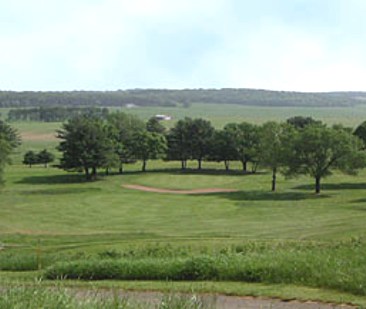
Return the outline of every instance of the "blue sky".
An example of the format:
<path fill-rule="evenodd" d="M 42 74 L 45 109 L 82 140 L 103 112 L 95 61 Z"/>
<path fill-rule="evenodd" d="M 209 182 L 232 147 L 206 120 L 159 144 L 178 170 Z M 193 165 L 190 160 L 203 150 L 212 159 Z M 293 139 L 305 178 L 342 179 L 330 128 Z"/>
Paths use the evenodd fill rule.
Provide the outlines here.
<path fill-rule="evenodd" d="M 231 87 L 302 91 L 317 91 L 366 90 L 366 0 L 134 0 L 0 0 L 0 90 L 109 90 L 139 88 L 216 88 Z"/>

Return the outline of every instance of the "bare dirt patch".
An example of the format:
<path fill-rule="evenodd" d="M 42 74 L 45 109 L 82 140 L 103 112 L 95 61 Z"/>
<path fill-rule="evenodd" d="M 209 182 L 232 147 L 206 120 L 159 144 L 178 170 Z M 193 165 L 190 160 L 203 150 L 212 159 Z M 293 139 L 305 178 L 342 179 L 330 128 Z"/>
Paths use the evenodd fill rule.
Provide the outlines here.
<path fill-rule="evenodd" d="M 24 141 L 53 141 L 57 139 L 55 133 L 35 133 L 27 132 L 23 132 L 19 135 L 21 135 L 21 139 Z"/>
<path fill-rule="evenodd" d="M 213 193 L 232 192 L 236 192 L 239 191 L 234 189 L 216 188 L 204 188 L 200 189 L 184 190 L 179 190 L 169 189 L 150 187 L 140 185 L 126 184 L 121 186 L 124 188 L 136 190 L 148 192 L 162 193 L 175 194 L 204 194 Z"/>

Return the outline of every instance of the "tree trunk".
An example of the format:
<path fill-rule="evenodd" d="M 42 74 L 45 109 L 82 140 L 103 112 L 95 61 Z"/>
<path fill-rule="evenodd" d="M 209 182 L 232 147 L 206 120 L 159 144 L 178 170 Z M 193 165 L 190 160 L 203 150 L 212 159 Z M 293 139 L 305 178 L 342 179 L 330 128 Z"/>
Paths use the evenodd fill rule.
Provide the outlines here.
<path fill-rule="evenodd" d="M 142 168 L 142 172 L 146 172 L 146 160 L 143 160 Z"/>
<path fill-rule="evenodd" d="M 123 165 L 124 164 L 120 163 L 119 170 L 119 174 L 123 174 Z"/>
<path fill-rule="evenodd" d="M 90 180 L 91 179 L 89 171 L 89 168 L 85 167 L 84 169 L 86 178 L 86 180 Z"/>
<path fill-rule="evenodd" d="M 186 169 L 186 160 L 181 160 L 181 169 L 184 170 Z"/>
<path fill-rule="evenodd" d="M 47 168 L 48 166 L 47 162 L 46 164 L 45 162 L 44 167 Z"/>
<path fill-rule="evenodd" d="M 198 170 L 201 170 L 202 168 L 202 159 L 198 159 Z"/>
<path fill-rule="evenodd" d="M 316 181 L 315 184 L 315 193 L 318 194 L 320 193 L 320 177 L 316 177 L 315 180 Z"/>
<path fill-rule="evenodd" d="M 229 171 L 229 166 L 230 164 L 228 160 L 225 160 L 224 162 L 225 166 L 225 170 L 228 171 Z"/>
<path fill-rule="evenodd" d="M 253 162 L 252 167 L 252 172 L 254 175 L 257 171 L 257 170 L 259 163 L 257 162 Z"/>
<path fill-rule="evenodd" d="M 242 161 L 243 171 L 243 172 L 247 172 L 247 161 Z"/>
<path fill-rule="evenodd" d="M 95 166 L 93 166 L 92 169 L 91 179 L 94 180 L 96 180 L 97 174 L 97 170 Z"/>
<path fill-rule="evenodd" d="M 273 171 L 272 176 L 272 190 L 273 192 L 276 191 L 276 173 L 277 169 L 275 168 L 273 168 L 272 173 Z"/>
<path fill-rule="evenodd" d="M 32 164 L 29 164 L 29 168 L 32 168 Z"/>
<path fill-rule="evenodd" d="M 105 173 L 108 177 L 109 173 L 109 168 L 107 167 L 105 171 Z"/>

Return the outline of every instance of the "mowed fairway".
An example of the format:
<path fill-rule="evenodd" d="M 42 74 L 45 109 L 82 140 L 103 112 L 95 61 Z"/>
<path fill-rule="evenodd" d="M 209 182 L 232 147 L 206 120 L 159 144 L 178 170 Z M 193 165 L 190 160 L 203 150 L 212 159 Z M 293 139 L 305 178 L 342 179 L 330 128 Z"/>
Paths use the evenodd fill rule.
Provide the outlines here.
<path fill-rule="evenodd" d="M 239 174 L 225 175 L 220 171 L 210 170 L 206 174 L 182 173 L 178 170 L 152 171 L 156 168 L 173 167 L 172 163 L 156 162 L 149 167 L 153 170 L 147 173 L 128 172 L 124 175 L 108 176 L 94 183 L 84 182 L 82 177 L 51 168 L 47 169 L 40 167 L 27 168 L 20 166 L 14 166 L 8 169 L 7 183 L 1 194 L 0 209 L 0 231 L 4 241 L 13 234 L 23 234 L 37 238 L 44 236 L 69 235 L 94 235 L 95 241 L 104 234 L 103 240 L 108 242 L 109 235 L 115 244 L 126 240 L 145 238 L 152 240 L 199 240 L 212 238 L 253 240 L 266 239 L 327 240 L 344 239 L 365 234 L 366 206 L 366 173 L 362 172 L 359 177 L 336 175 L 326 180 L 323 186 L 323 193 L 319 196 L 314 196 L 311 179 L 305 178 L 287 180 L 280 178 L 278 192 L 274 193 L 269 192 L 270 182 L 270 174 L 244 175 Z M 230 188 L 240 192 L 194 195 L 175 195 L 137 191 L 121 188 L 121 184 L 137 184 L 162 188 L 181 189 L 204 188 Z"/>

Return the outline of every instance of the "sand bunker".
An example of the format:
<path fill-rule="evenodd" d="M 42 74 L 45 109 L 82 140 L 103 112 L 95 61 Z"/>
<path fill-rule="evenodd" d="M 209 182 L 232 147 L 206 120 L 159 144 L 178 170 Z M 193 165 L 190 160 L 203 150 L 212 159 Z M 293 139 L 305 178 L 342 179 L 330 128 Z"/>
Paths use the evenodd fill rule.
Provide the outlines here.
<path fill-rule="evenodd" d="M 239 191 L 234 189 L 216 188 L 205 188 L 201 189 L 185 190 L 178 190 L 168 189 L 149 187 L 140 185 L 126 184 L 121 186 L 124 188 L 136 190 L 148 192 L 162 193 L 177 194 L 204 194 L 213 193 L 232 192 L 236 192 Z"/>

